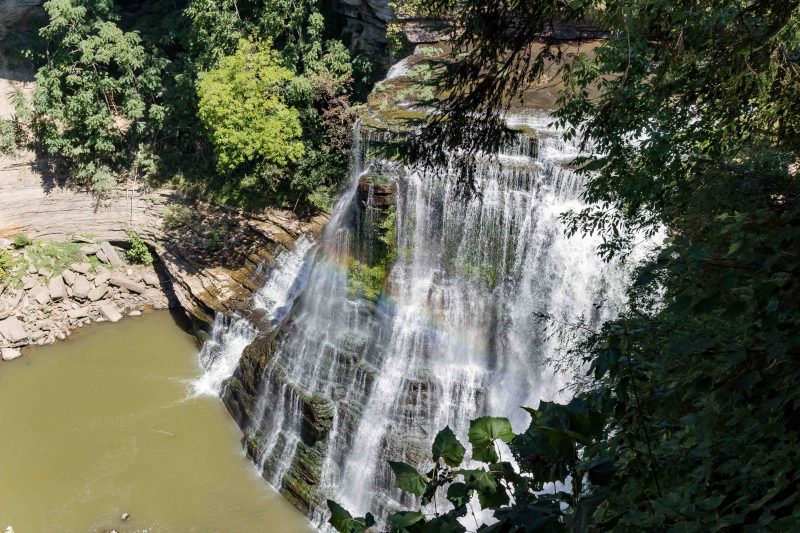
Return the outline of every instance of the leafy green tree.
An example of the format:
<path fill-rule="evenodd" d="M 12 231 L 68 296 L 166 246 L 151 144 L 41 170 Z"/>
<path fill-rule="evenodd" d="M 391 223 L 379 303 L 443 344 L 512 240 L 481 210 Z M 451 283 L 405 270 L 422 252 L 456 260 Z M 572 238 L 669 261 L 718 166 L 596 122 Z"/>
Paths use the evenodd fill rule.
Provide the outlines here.
<path fill-rule="evenodd" d="M 545 80 L 564 83 L 553 119 L 566 129 L 566 139 L 581 139 L 594 153 L 575 162 L 588 181 L 584 196 L 592 207 L 563 215 L 569 231 L 599 234 L 604 240 L 600 254 L 623 258 L 636 240 L 664 229 L 668 238 L 638 267 L 625 312 L 575 347 L 570 356 L 590 370 L 579 397 L 596 405 L 604 428 L 578 454 L 584 464 L 600 461 L 615 472 L 599 490 L 591 481 L 578 496 L 602 499 L 598 505 L 577 510 L 576 499 L 563 501 L 582 522 L 565 522 L 571 529 L 632 531 L 795 530 L 800 524 L 800 363 L 800 271 L 800 125 L 797 110 L 800 94 L 800 2 L 654 0 L 497 2 L 433 0 L 429 5 L 452 17 L 453 56 L 442 65 L 437 108 L 405 154 L 435 167 L 448 161 L 450 150 L 492 151 L 506 141 L 503 114 Z M 526 466 L 544 455 L 518 446 L 520 474 L 544 481 L 551 473 Z M 551 531 L 555 527 L 531 515 L 506 531 Z M 468 164 L 460 173 L 460 189 L 468 195 L 476 187 Z M 490 504 L 498 519 L 519 502 Z"/>
<path fill-rule="evenodd" d="M 304 146 L 301 140 L 302 132 L 298 110 L 286 103 L 285 89 L 294 79 L 292 72 L 281 65 L 280 58 L 268 43 L 241 40 L 234 55 L 222 58 L 219 67 L 204 75 L 198 84 L 199 106 L 199 116 L 209 131 L 216 151 L 217 167 L 220 172 L 231 171 L 244 164 L 263 163 L 281 169 L 298 160 L 304 154 Z"/>
<path fill-rule="evenodd" d="M 118 19 L 111 1 L 85 2 L 78 0 L 49 0 L 44 6 L 49 18 L 48 23 L 39 31 L 47 43 L 45 63 L 37 72 L 33 104 L 35 113 L 34 124 L 38 137 L 48 152 L 65 160 L 75 183 L 102 192 L 112 187 L 131 150 L 150 136 L 163 119 L 164 110 L 158 103 L 161 64 L 146 52 L 137 33 L 123 31 L 117 24 Z"/>

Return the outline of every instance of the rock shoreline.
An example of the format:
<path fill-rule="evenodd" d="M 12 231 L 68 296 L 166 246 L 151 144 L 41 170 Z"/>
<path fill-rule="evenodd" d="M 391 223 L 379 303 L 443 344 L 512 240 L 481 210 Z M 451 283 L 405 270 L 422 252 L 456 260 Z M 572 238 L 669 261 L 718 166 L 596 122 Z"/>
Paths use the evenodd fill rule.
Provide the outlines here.
<path fill-rule="evenodd" d="M 28 246 L 16 250 L 9 240 L 0 238 L 0 250 L 6 250 L 14 260 L 14 267 L 9 274 L 10 282 L 0 286 L 0 357 L 6 361 L 20 357 L 25 346 L 50 344 L 68 338 L 73 331 L 94 322 L 117 322 L 125 316 L 139 316 L 147 309 L 165 309 L 171 304 L 163 287 L 162 279 L 153 267 L 127 264 L 119 250 L 106 241 L 95 243 L 90 241 L 81 246 L 79 260 L 56 272 L 46 259 L 34 259 Z M 35 244 L 43 249 L 56 248 L 63 243 L 44 242 Z M 49 257 L 51 263 L 56 263 L 55 257 Z"/>

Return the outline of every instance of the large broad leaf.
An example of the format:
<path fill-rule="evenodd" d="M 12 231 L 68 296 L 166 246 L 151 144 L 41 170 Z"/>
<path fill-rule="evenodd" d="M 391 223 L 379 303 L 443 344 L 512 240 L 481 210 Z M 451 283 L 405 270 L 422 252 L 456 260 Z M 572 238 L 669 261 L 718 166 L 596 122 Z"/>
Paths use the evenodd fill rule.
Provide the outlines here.
<path fill-rule="evenodd" d="M 470 500 L 472 495 L 472 489 L 468 487 L 465 483 L 455 482 L 448 487 L 447 494 L 447 499 L 456 507 L 460 507 L 467 504 Z"/>
<path fill-rule="evenodd" d="M 465 448 L 457 438 L 451 429 L 447 426 L 437 434 L 432 446 L 432 452 L 434 461 L 438 461 L 441 457 L 449 467 L 456 467 L 460 465 L 465 455 Z"/>
<path fill-rule="evenodd" d="M 332 500 L 327 500 L 328 506 L 331 512 L 331 516 L 329 522 L 335 530 L 341 533 L 363 533 L 368 528 L 376 523 L 372 515 L 368 513 L 365 518 L 354 518 L 348 511 Z"/>
<path fill-rule="evenodd" d="M 420 531 L 426 533 L 462 533 L 467 530 L 460 524 L 456 518 L 448 516 L 442 516 L 433 519 L 423 525 Z"/>
<path fill-rule="evenodd" d="M 426 484 L 430 481 L 427 477 L 419 473 L 414 467 L 402 462 L 388 461 L 395 475 L 396 479 L 396 487 L 402 490 L 413 494 L 416 496 L 421 496 L 425 490 Z"/>
<path fill-rule="evenodd" d="M 467 486 L 480 492 L 487 491 L 492 492 L 497 490 L 497 483 L 492 472 L 481 469 L 477 470 L 460 470 L 455 473 L 463 475 Z"/>
<path fill-rule="evenodd" d="M 469 440 L 473 448 L 473 459 L 490 463 L 494 463 L 498 461 L 497 453 L 494 447 L 495 440 L 501 440 L 505 442 L 509 442 L 515 437 L 510 423 L 507 418 L 491 417 L 483 417 L 472 421 L 470 427 L 468 434 Z"/>
<path fill-rule="evenodd" d="M 389 520 L 392 531 L 401 531 L 410 526 L 424 520 L 424 515 L 419 512 L 398 512 L 390 515 Z"/>

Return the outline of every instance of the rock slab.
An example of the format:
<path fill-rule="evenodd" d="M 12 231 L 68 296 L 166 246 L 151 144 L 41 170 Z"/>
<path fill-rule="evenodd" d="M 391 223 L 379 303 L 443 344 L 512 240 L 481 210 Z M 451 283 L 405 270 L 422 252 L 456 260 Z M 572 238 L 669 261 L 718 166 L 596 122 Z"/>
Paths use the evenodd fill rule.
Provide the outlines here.
<path fill-rule="evenodd" d="M 4 320 L 0 321 L 0 335 L 8 341 L 12 343 L 16 343 L 24 340 L 28 338 L 28 334 L 20 321 L 15 317 L 11 317 Z"/>

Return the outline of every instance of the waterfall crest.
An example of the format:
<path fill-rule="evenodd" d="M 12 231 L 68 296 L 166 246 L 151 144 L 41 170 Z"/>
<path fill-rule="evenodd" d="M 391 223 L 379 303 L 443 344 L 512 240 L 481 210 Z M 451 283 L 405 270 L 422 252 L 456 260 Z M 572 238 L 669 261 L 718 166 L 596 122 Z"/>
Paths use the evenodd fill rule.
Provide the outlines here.
<path fill-rule="evenodd" d="M 582 180 L 568 165 L 579 153 L 576 145 L 563 142 L 545 114 L 509 118 L 534 134 L 521 134 L 495 157 L 478 158 L 476 175 L 481 196 L 467 201 L 455 197 L 451 185 L 436 174 L 367 156 L 371 139 L 357 137 L 349 186 L 336 205 L 288 321 L 261 343 L 256 360 L 240 365 L 226 400 L 245 428 L 248 451 L 270 482 L 321 526 L 326 518 L 325 498 L 333 498 L 358 515 L 370 510 L 379 514 L 416 503 L 395 489 L 388 460 L 403 461 L 424 466 L 435 432 L 447 425 L 464 438 L 470 420 L 481 415 L 510 416 L 517 430 L 523 429 L 528 416 L 518 407 L 557 397 L 566 382 L 547 365 L 559 348 L 540 320 L 544 315 L 558 322 L 597 325 L 614 314 L 628 278 L 618 265 L 604 263 L 594 254 L 599 241 L 585 237 L 566 238 L 558 215 L 569 209 L 581 207 Z"/>

